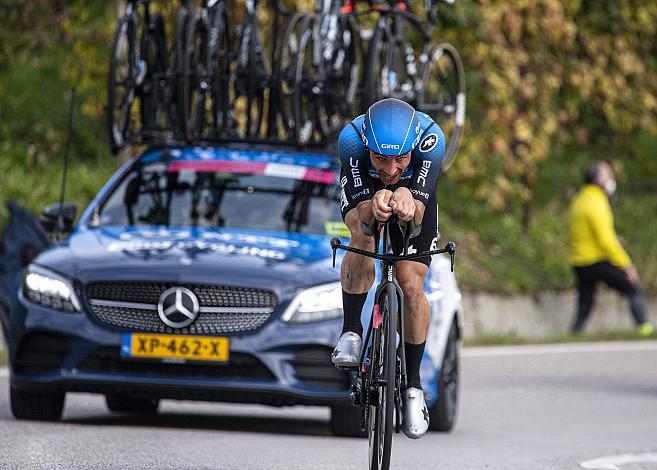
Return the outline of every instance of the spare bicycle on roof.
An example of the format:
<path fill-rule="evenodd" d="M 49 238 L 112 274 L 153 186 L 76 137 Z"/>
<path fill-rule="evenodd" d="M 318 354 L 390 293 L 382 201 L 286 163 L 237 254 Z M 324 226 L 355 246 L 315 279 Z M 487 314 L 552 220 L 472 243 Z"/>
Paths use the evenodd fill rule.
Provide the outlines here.
<path fill-rule="evenodd" d="M 400 98 L 434 118 L 445 132 L 447 144 L 445 157 L 446 167 L 454 160 L 463 129 L 465 112 L 465 83 L 462 63 L 456 49 L 448 43 L 435 41 L 438 4 L 450 1 L 425 0 L 422 16 L 415 14 L 399 2 L 367 2 L 364 8 L 344 7 L 342 0 L 316 0 L 314 10 L 292 12 L 279 0 L 264 4 L 258 0 L 246 0 L 243 11 L 232 11 L 227 0 L 180 0 L 171 21 L 166 20 L 172 9 L 150 0 L 128 0 L 116 30 L 109 70 L 107 114 L 111 150 L 116 153 L 128 144 L 206 143 L 231 141 L 287 143 L 298 147 L 332 145 L 344 124 L 374 101 L 388 97 Z M 244 18 L 239 23 L 232 20 L 237 16 Z M 172 31 L 165 30 L 168 23 L 173 25 Z"/>

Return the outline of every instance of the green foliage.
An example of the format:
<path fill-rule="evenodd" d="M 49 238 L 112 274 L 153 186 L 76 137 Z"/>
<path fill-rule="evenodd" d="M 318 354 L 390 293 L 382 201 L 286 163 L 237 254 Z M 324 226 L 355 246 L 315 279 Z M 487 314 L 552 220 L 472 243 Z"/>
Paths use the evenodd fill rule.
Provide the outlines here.
<path fill-rule="evenodd" d="M 643 336 L 638 335 L 636 331 L 632 330 L 610 330 L 594 333 L 587 333 L 574 335 L 570 334 L 564 334 L 541 338 L 533 338 L 521 337 L 514 334 L 495 334 L 481 335 L 470 338 L 464 340 L 464 347 L 488 346 L 509 345 L 549 344 L 570 343 L 580 343 L 610 341 L 643 341 L 650 340 L 654 341 L 657 335 Z"/>
<path fill-rule="evenodd" d="M 599 2 L 592 0 L 480 0 L 440 6 L 436 40 L 453 42 L 461 54 L 466 72 L 468 105 L 464 139 L 455 164 L 439 181 L 440 227 L 444 239 L 458 242 L 457 271 L 462 287 L 506 293 L 528 292 L 572 286 L 573 280 L 566 258 L 567 235 L 565 214 L 568 203 L 580 184 L 582 168 L 593 159 L 610 159 L 619 174 L 619 194 L 615 209 L 616 224 L 647 288 L 657 292 L 657 255 L 652 248 L 657 235 L 657 197 L 657 79 L 657 2 L 646 0 Z M 77 94 L 70 160 L 71 169 L 66 200 L 76 200 L 81 210 L 118 165 L 109 154 L 104 113 L 107 68 L 117 15 L 125 2 L 96 0 L 71 2 L 39 0 L 20 2 L 0 0 L 0 207 L 0 226 L 5 217 L 4 201 L 15 198 L 35 213 L 58 199 L 62 161 L 66 140 L 71 90 L 76 87 Z M 175 2 L 153 2 L 153 6 L 164 13 L 170 35 Z M 237 17 L 244 15 L 242 2 L 229 2 Z M 295 5 L 312 8 L 313 2 L 306 0 Z M 423 2 L 414 2 L 415 9 L 421 10 Z M 268 25 L 266 11 L 260 17 Z"/>

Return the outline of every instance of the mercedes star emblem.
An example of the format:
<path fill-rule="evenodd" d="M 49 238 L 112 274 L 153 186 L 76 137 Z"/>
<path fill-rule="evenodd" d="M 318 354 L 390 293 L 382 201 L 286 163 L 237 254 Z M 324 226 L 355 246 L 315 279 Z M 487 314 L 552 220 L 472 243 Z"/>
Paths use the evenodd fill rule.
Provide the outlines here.
<path fill-rule="evenodd" d="M 166 325 L 175 328 L 182 328 L 187 326 L 196 320 L 199 310 L 199 303 L 195 294 L 189 289 L 182 287 L 173 287 L 164 291 L 160 297 L 158 304 L 158 312 L 161 319 Z"/>

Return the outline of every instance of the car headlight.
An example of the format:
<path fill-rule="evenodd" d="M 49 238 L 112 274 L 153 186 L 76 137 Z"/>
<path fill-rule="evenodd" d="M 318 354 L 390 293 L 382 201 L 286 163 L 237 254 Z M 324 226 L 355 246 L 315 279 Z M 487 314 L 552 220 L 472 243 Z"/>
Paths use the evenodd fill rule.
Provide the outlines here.
<path fill-rule="evenodd" d="M 322 285 L 307 289 L 298 294 L 290 304 L 282 316 L 283 321 L 295 323 L 303 323 L 319 321 L 337 318 L 343 316 L 342 302 L 342 290 L 340 282 L 335 282 L 328 284 Z"/>
<path fill-rule="evenodd" d="M 33 302 L 49 307 L 66 312 L 81 311 L 81 306 L 79 301 L 70 282 L 65 278 L 47 269 L 31 264 L 27 269 L 23 284 L 23 292 L 25 297 Z"/>

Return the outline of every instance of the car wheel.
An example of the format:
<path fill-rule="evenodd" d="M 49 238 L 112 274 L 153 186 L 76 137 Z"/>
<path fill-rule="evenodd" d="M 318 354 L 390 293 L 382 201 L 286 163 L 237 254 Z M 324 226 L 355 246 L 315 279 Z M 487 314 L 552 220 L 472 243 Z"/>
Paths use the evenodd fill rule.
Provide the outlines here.
<path fill-rule="evenodd" d="M 156 414 L 159 406 L 159 399 L 142 399 L 116 394 L 108 394 L 106 397 L 106 404 L 109 410 L 113 412 L 122 413 L 149 414 Z"/>
<path fill-rule="evenodd" d="M 337 436 L 354 437 L 367 437 L 367 432 L 361 430 L 361 424 L 360 407 L 352 406 L 340 406 L 331 408 L 330 428 L 332 433 Z"/>
<path fill-rule="evenodd" d="M 10 398 L 12 413 L 16 419 L 52 421 L 60 420 L 63 410 L 65 397 L 65 393 L 54 393 L 25 391 L 17 389 L 12 386 L 10 388 Z"/>
<path fill-rule="evenodd" d="M 435 404 L 430 408 L 430 430 L 445 432 L 451 431 L 456 421 L 456 414 L 458 399 L 459 354 L 458 335 L 458 331 L 455 321 L 453 321 L 450 330 L 448 340 L 446 346 L 440 373 L 438 379 L 438 391 L 439 397 Z"/>

